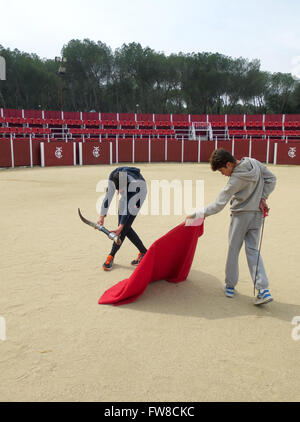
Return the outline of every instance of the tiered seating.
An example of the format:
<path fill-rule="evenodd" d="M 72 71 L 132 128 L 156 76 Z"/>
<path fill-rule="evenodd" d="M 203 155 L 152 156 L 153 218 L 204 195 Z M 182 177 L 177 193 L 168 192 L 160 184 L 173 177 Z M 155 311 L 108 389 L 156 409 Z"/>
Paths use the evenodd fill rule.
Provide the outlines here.
<path fill-rule="evenodd" d="M 158 128 L 171 128 L 172 125 L 171 120 L 171 116 L 168 114 L 155 114 L 155 127 Z"/>
<path fill-rule="evenodd" d="M 83 112 L 82 114 L 81 112 L 82 118 L 82 123 L 83 123 L 85 127 L 97 127 L 101 126 L 101 113 L 95 112 Z"/>
<path fill-rule="evenodd" d="M 259 138 L 259 137 L 263 138 L 272 137 L 282 137 L 287 136 L 285 132 L 281 130 L 266 130 L 252 129 L 248 129 L 246 130 L 228 130 L 228 134 L 231 138 L 233 136 L 236 138 L 240 137 L 244 138 L 255 137 Z"/>
<path fill-rule="evenodd" d="M 215 139 L 219 137 L 226 139 L 226 128 L 225 115 L 208 115 L 208 121 L 211 125 L 212 129 L 213 137 Z"/>
<path fill-rule="evenodd" d="M 228 130 L 228 134 L 231 138 L 232 136 L 239 137 L 246 137 L 247 135 L 247 131 L 242 129 L 243 130 L 241 130 L 232 129 Z"/>
<path fill-rule="evenodd" d="M 194 114 L 190 115 L 190 125 L 189 129 L 191 134 L 195 134 L 196 140 L 200 137 L 207 137 L 209 140 L 209 135 L 207 131 L 207 130 L 209 126 L 208 120 L 208 116 L 204 114 L 202 114 L 192 115 Z"/>
<path fill-rule="evenodd" d="M 209 115 L 208 118 L 209 123 L 211 124 L 213 128 L 220 128 L 225 129 L 226 124 L 225 123 L 225 115 Z"/>
<path fill-rule="evenodd" d="M 98 140 L 118 137 L 124 139 L 131 137 L 138 139 L 167 137 L 177 139 L 215 139 L 219 140 L 238 139 L 272 139 L 291 140 L 300 139 L 300 115 L 222 115 L 154 114 L 117 113 L 79 112 L 48 111 L 36 110 L 20 110 L 0 109 L 0 138 L 11 137 L 24 139 L 30 135 L 34 139 L 40 138 L 50 140 L 78 140 L 93 139 Z"/>
<path fill-rule="evenodd" d="M 6 127 L 0 127 L 0 133 L 3 134 L 17 134 L 15 135 L 21 134 L 19 135 L 28 134 L 38 134 L 42 135 L 47 134 L 51 134 L 51 130 L 48 128 L 27 127 L 10 127 L 4 126 Z"/>
<path fill-rule="evenodd" d="M 298 130 L 285 130 L 284 132 L 284 136 L 289 138 L 292 137 L 292 138 L 295 137 L 300 138 L 300 125 Z"/>
<path fill-rule="evenodd" d="M 185 136 L 191 125 L 189 115 L 185 114 L 175 114 L 171 116 L 171 122 L 172 126 L 171 126 L 174 131 L 176 131 L 176 136 L 180 138 Z"/>
<path fill-rule="evenodd" d="M 189 116 L 187 115 L 178 115 L 174 114 L 172 120 L 172 124 L 173 128 L 189 128 L 190 126 Z"/>
<path fill-rule="evenodd" d="M 245 124 L 245 126 L 248 130 L 248 128 L 252 128 L 254 127 L 262 129 L 263 127 L 263 115 L 246 115 Z"/>
<path fill-rule="evenodd" d="M 266 115 L 265 118 L 264 126 L 266 129 L 270 128 L 274 129 L 277 128 L 282 130 L 283 126 L 283 116 L 281 115 L 277 115 L 273 114 L 275 115 Z"/>
<path fill-rule="evenodd" d="M 117 117 L 115 113 L 101 113 L 101 123 L 103 127 L 108 128 L 117 128 L 119 125 L 119 121 L 118 123 Z"/>
<path fill-rule="evenodd" d="M 25 119 L 43 119 L 43 111 L 41 110 L 24 110 L 24 111 L 23 115 Z"/>
<path fill-rule="evenodd" d="M 265 132 L 264 130 L 256 129 L 248 129 L 245 131 L 247 136 L 265 136 Z"/>
<path fill-rule="evenodd" d="M 175 135 L 175 131 L 171 129 L 126 129 L 100 129 L 74 128 L 70 128 L 68 132 L 72 135 L 83 135 L 81 134 L 88 135 L 105 135 L 109 136 L 110 135 L 116 136 L 116 135 L 125 137 L 130 136 L 142 137 L 143 135 L 159 137 L 160 136 L 168 136 Z"/>
<path fill-rule="evenodd" d="M 6 117 L 6 123 L 13 124 L 22 124 L 26 123 L 26 120 L 22 117 Z"/>
<path fill-rule="evenodd" d="M 123 113 L 119 113 L 119 126 L 125 129 L 134 128 L 138 127 L 137 126 L 136 120 L 135 118 L 135 114 Z"/>
<path fill-rule="evenodd" d="M 245 125 L 244 124 L 244 115 L 228 115 L 227 118 L 227 125 L 226 123 L 227 128 L 238 129 L 243 129 Z"/>
<path fill-rule="evenodd" d="M 207 122 L 208 116 L 205 114 L 199 114 L 195 115 L 194 114 L 190 115 L 190 117 L 191 125 L 196 122 Z"/>
<path fill-rule="evenodd" d="M 5 109 L 5 116 L 3 116 L 7 118 L 9 117 L 18 118 L 22 118 L 24 117 L 23 112 L 23 110 L 19 109 Z"/>
<path fill-rule="evenodd" d="M 296 128 L 300 129 L 300 115 L 291 114 L 289 115 L 285 115 L 284 123 L 284 127 L 288 129 L 295 128 Z"/>
<path fill-rule="evenodd" d="M 137 127 L 141 129 L 153 128 L 155 125 L 154 119 L 154 115 L 152 114 L 139 114 L 138 113 L 136 123 L 137 121 Z"/>

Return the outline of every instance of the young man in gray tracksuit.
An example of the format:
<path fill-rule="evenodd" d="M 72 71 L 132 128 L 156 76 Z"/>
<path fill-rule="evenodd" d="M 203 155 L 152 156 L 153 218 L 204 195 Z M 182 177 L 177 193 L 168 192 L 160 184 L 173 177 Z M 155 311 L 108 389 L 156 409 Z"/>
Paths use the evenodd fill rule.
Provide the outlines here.
<path fill-rule="evenodd" d="M 269 209 L 266 201 L 276 185 L 276 177 L 265 165 L 255 159 L 249 158 L 244 158 L 240 161 L 235 159 L 229 152 L 223 149 L 216 149 L 210 157 L 210 164 L 213 171 L 218 170 L 222 174 L 230 178 L 228 183 L 220 193 L 215 202 L 209 205 L 192 216 L 187 217 L 187 224 L 190 219 L 209 216 L 220 212 L 230 200 L 231 218 L 229 233 L 229 245 L 226 266 L 225 293 L 227 297 L 233 297 L 235 292 L 235 287 L 238 281 L 239 274 L 238 261 L 240 250 L 244 241 L 247 259 L 250 272 L 253 281 L 258 291 L 259 292 L 253 304 L 258 305 L 269 302 L 273 300 L 269 290 L 269 282 L 265 270 L 261 256 L 258 262 L 258 249 L 259 237 L 264 215 L 263 213 Z"/>

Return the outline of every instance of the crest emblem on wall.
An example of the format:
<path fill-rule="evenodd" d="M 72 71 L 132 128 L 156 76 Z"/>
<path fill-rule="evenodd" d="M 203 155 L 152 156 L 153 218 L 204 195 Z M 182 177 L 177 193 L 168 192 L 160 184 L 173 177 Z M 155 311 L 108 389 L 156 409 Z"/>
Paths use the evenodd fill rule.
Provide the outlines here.
<path fill-rule="evenodd" d="M 99 158 L 100 156 L 100 147 L 94 147 L 93 150 L 93 155 L 95 158 Z"/>
<path fill-rule="evenodd" d="M 62 147 L 56 147 L 55 154 L 56 158 L 61 159 L 63 156 L 62 151 Z"/>
<path fill-rule="evenodd" d="M 290 147 L 288 152 L 288 156 L 291 158 L 295 158 L 296 156 L 296 147 Z"/>

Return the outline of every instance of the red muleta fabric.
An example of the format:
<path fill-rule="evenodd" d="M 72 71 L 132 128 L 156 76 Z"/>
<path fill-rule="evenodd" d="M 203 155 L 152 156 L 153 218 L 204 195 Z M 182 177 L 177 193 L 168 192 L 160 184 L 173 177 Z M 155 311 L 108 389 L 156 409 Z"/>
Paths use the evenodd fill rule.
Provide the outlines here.
<path fill-rule="evenodd" d="M 102 295 L 98 301 L 99 304 L 113 304 L 116 306 L 126 304 L 135 301 L 145 290 L 149 283 L 160 280 L 164 280 L 174 283 L 185 281 L 188 275 L 193 261 L 198 239 L 203 233 L 203 220 L 200 225 L 187 226 L 183 223 L 173 229 L 153 243 L 140 263 L 130 277 L 121 281 L 109 289 Z"/>

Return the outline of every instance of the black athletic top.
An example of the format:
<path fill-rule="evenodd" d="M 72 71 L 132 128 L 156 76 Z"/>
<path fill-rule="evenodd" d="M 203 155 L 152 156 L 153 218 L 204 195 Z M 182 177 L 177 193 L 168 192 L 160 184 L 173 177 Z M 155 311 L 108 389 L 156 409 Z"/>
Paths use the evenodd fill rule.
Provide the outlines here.
<path fill-rule="evenodd" d="M 144 200 L 147 193 L 147 186 L 139 168 L 123 166 L 125 167 L 118 167 L 111 172 L 108 179 L 108 186 L 105 197 L 102 203 L 101 210 L 101 215 L 107 216 L 106 215 L 116 190 L 118 190 L 121 196 L 119 203 L 119 207 L 118 212 L 121 217 L 120 224 L 126 224 L 126 221 L 129 215 L 137 215 L 140 205 L 140 199 Z M 131 202 L 128 208 L 129 201 L 139 192 L 136 202 Z"/>

